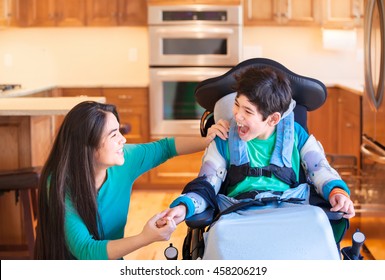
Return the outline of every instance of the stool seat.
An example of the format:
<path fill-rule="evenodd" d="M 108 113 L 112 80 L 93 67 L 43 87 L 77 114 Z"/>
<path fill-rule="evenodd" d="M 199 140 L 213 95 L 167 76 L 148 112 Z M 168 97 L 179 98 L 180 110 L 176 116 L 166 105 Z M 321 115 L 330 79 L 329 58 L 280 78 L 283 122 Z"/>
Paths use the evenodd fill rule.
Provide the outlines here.
<path fill-rule="evenodd" d="M 37 197 L 36 193 L 38 186 L 41 168 L 39 167 L 31 167 L 29 168 L 23 168 L 15 170 L 4 170 L 0 171 L 0 192 L 7 191 L 14 191 L 19 194 L 23 212 L 23 225 L 28 251 L 28 257 L 32 260 L 34 251 L 35 237 L 35 223 L 37 211 Z M 20 246 L 4 245 L 5 246 L 0 245 L 3 251 L 21 251 Z"/>

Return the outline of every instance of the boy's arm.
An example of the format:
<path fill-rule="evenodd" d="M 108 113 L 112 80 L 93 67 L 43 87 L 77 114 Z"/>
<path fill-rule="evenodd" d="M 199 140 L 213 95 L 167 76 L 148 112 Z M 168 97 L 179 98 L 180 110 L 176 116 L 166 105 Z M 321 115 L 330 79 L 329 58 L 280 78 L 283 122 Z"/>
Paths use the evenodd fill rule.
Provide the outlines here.
<path fill-rule="evenodd" d="M 209 206 L 215 207 L 216 202 L 214 198 L 219 191 L 222 183 L 224 181 L 226 174 L 226 161 L 223 155 L 218 151 L 216 142 L 220 143 L 222 140 L 217 140 L 212 142 L 206 150 L 202 160 L 202 165 L 198 177 L 186 185 L 182 195 L 173 201 L 170 207 L 173 208 L 181 204 L 186 208 L 186 218 L 204 211 Z"/>

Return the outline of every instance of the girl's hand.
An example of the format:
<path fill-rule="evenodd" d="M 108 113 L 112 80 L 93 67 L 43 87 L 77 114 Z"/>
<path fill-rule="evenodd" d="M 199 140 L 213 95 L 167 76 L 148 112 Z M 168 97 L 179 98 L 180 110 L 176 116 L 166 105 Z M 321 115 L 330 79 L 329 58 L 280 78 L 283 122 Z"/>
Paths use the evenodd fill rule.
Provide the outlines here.
<path fill-rule="evenodd" d="M 220 119 L 217 123 L 216 123 L 211 126 L 208 130 L 206 138 L 208 144 L 217 136 L 221 138 L 222 140 L 226 140 L 228 138 L 229 126 L 230 126 L 228 121 Z"/>
<path fill-rule="evenodd" d="M 143 237 L 147 239 L 147 244 L 149 244 L 158 241 L 166 241 L 170 239 L 171 235 L 176 229 L 176 224 L 174 220 L 170 217 L 166 217 L 167 210 L 161 213 L 157 214 L 150 219 L 146 224 L 143 229 L 141 233 Z"/>

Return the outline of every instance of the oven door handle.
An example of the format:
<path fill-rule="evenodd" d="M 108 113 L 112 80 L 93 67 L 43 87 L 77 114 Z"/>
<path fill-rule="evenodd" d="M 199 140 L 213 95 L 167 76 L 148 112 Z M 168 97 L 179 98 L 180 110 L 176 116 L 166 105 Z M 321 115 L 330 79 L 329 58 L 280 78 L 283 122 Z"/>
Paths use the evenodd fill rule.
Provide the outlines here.
<path fill-rule="evenodd" d="M 210 34 L 229 35 L 234 34 L 234 28 L 222 27 L 216 27 L 208 28 L 207 26 L 203 27 L 190 26 L 186 28 L 185 26 L 176 26 L 178 27 L 171 26 L 173 27 L 167 26 L 169 27 L 160 27 L 154 28 L 155 33 L 159 34 L 168 35 L 166 34 L 172 35 L 176 37 L 180 36 L 181 37 L 185 37 L 189 34 Z"/>
<path fill-rule="evenodd" d="M 365 141 L 361 146 L 361 151 L 364 156 L 368 158 L 377 163 L 381 164 L 385 164 L 385 151 L 376 145 L 368 141 Z"/>

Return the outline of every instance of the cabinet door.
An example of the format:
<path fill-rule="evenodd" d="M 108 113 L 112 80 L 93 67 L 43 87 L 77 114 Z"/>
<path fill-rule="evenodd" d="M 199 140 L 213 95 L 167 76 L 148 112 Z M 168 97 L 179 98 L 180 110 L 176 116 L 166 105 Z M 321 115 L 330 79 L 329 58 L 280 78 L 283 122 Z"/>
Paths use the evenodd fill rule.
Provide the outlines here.
<path fill-rule="evenodd" d="M 6 6 L 8 10 L 7 13 L 7 20 L 9 25 L 12 26 L 27 26 L 30 24 L 31 20 L 31 16 L 30 16 L 28 8 L 32 5 L 32 1 L 30 0 L 6 0 L 7 2 Z"/>
<path fill-rule="evenodd" d="M 128 143 L 141 143 L 149 141 L 148 95 L 148 88 L 103 88 L 103 93 L 109 103 L 116 105 L 120 118 L 121 125 L 127 125 L 129 129 L 128 133 L 124 134 Z"/>
<path fill-rule="evenodd" d="M 2 0 L 4 1 L 0 1 L 0 28 L 4 26 L 6 26 L 7 22 L 8 12 L 9 12 L 7 8 L 6 1 L 10 1 L 8 0 Z"/>
<path fill-rule="evenodd" d="M 134 26 L 146 26 L 147 24 L 147 6 L 146 1 L 140 0 L 118 0 L 119 4 L 119 14 L 118 12 L 119 25 Z"/>
<path fill-rule="evenodd" d="M 342 155 L 351 155 L 355 157 L 359 162 L 360 156 L 361 134 L 361 96 L 344 90 L 340 90 L 340 95 L 338 99 L 338 153 Z"/>
<path fill-rule="evenodd" d="M 244 13 L 245 25 L 296 25 L 305 26 L 319 24 L 320 20 L 319 10 L 320 6 L 319 0 L 268 0 L 270 1 L 262 0 L 247 0 L 244 5 Z"/>
<path fill-rule="evenodd" d="M 56 0 L 57 26 L 84 26 L 86 23 L 86 1 L 72 0 Z"/>
<path fill-rule="evenodd" d="M 118 0 L 87 0 L 87 26 L 113 26 L 117 25 L 118 21 Z"/>
<path fill-rule="evenodd" d="M 154 169 L 150 170 L 150 179 L 151 185 L 159 185 L 170 188 L 178 188 L 182 189 L 187 183 L 197 177 L 202 163 L 203 152 L 195 153 L 194 154 L 179 156 L 170 159 L 164 163 Z"/>
<path fill-rule="evenodd" d="M 311 25 L 315 25 L 320 23 L 320 15 L 319 11 L 320 9 L 320 5 L 319 0 L 281 0 L 280 11 L 279 13 L 280 17 L 280 23 L 285 24 L 305 26 Z"/>
<path fill-rule="evenodd" d="M 34 26 L 53 26 L 57 23 L 56 22 L 55 0 L 33 0 L 34 4 L 34 8 L 30 10 L 33 11 L 33 17 L 31 25 Z"/>
<path fill-rule="evenodd" d="M 363 25 L 364 4 L 364 0 L 323 0 L 323 21 L 322 25 L 326 27 L 335 28 L 348 28 L 359 27 Z"/>
<path fill-rule="evenodd" d="M 275 25 L 279 23 L 279 10 L 280 0 L 244 0 L 244 25 Z"/>
<path fill-rule="evenodd" d="M 325 103 L 321 107 L 314 111 L 308 112 L 308 124 L 309 134 L 313 134 L 317 140 L 321 143 L 326 153 L 337 153 L 338 149 L 337 148 L 337 118 L 338 116 L 337 111 L 338 89 L 334 88 L 328 88 L 328 95 Z"/>

